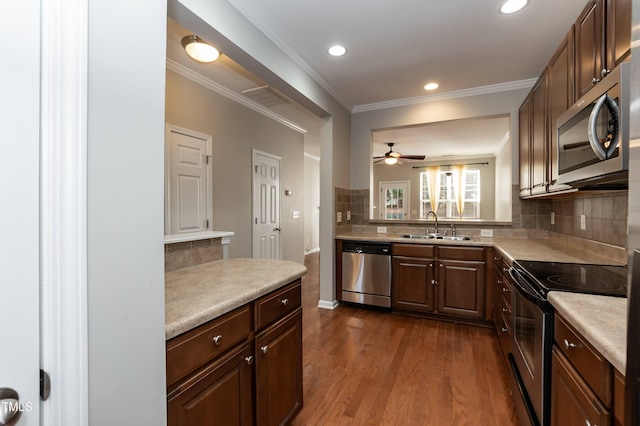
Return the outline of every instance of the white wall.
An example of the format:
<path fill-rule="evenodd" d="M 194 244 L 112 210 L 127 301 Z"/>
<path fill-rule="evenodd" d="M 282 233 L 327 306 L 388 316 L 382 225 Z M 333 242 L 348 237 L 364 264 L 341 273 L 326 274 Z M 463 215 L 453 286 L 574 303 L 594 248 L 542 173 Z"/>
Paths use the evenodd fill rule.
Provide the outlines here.
<path fill-rule="evenodd" d="M 281 157 L 281 241 L 284 259 L 304 263 L 304 215 L 298 219 L 293 219 L 292 210 L 302 211 L 304 206 L 304 138 L 303 134 L 200 85 L 172 71 L 167 71 L 166 98 L 166 122 L 213 136 L 213 229 L 219 231 L 231 231 L 235 232 L 229 247 L 230 257 L 252 257 L 252 174 L 251 170 L 252 148 Z M 292 196 L 284 196 L 284 190 L 292 190 Z"/>
<path fill-rule="evenodd" d="M 103 1 L 89 0 L 88 69 L 88 229 L 88 355 L 89 377 L 89 422 L 92 426 L 131 425 L 164 425 L 166 421 L 164 302 L 164 227 L 163 223 L 164 175 L 164 95 L 166 32 L 166 3 L 149 0 L 134 1 L 122 0 Z M 135 45 L 145 49 L 132 48 L 132 34 L 136 37 Z"/>
<path fill-rule="evenodd" d="M 318 157 L 305 153 L 304 162 L 304 208 L 303 212 L 304 220 L 304 249 L 306 253 L 318 251 L 320 246 L 319 239 L 320 188 L 320 162 Z"/>

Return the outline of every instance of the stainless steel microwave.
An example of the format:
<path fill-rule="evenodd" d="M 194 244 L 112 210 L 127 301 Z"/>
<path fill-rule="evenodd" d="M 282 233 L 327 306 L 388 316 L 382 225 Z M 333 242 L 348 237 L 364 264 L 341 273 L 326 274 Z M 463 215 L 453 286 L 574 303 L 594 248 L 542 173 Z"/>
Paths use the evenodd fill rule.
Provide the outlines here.
<path fill-rule="evenodd" d="M 629 63 L 623 63 L 614 69 L 557 119 L 558 151 L 557 160 L 558 182 L 578 188 L 585 187 L 625 187 L 628 183 L 629 145 L 629 101 L 630 97 L 629 78 Z"/>

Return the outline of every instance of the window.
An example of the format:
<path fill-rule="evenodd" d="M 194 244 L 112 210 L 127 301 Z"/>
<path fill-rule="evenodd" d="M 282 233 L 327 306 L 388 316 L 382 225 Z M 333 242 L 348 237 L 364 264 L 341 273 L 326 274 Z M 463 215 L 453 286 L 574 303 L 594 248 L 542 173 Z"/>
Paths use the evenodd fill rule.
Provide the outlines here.
<path fill-rule="evenodd" d="M 447 171 L 441 171 L 437 173 L 438 182 L 434 185 L 430 185 L 430 179 L 437 175 L 426 172 L 420 172 L 420 218 L 426 218 L 427 212 L 432 210 L 431 204 L 430 187 L 435 188 L 439 193 L 438 202 L 436 212 L 439 218 L 459 218 L 458 203 L 456 195 L 457 190 L 456 180 L 453 172 Z M 463 179 L 463 183 L 462 187 L 464 208 L 462 217 L 469 219 L 480 218 L 480 170 L 464 170 L 462 173 Z"/>

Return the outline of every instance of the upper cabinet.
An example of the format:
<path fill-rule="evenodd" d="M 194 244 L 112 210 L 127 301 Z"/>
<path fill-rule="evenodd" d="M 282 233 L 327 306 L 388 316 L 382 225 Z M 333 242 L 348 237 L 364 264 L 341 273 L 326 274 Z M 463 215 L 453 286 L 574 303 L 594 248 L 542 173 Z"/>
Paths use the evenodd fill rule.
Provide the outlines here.
<path fill-rule="evenodd" d="M 630 59 L 631 23 L 631 0 L 590 0 L 554 53 L 542 74 L 521 106 L 519 111 L 520 193 L 521 198 L 539 196 L 560 191 L 572 190 L 569 186 L 558 184 L 557 153 L 557 118 L 586 93 L 614 68 L 622 62 Z"/>

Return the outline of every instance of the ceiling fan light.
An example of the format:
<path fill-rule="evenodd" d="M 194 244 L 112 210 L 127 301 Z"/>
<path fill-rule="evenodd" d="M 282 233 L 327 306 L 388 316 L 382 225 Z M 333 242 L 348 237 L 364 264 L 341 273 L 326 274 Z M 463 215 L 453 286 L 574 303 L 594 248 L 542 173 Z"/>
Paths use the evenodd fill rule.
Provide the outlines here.
<path fill-rule="evenodd" d="M 398 159 L 395 157 L 391 156 L 384 159 L 384 162 L 389 165 L 393 165 L 397 163 Z"/>
<path fill-rule="evenodd" d="M 206 63 L 211 63 L 218 59 L 219 55 L 219 51 L 215 48 L 197 36 L 193 35 L 187 35 L 181 41 L 181 43 L 188 55 L 193 59 L 199 62 Z"/>

